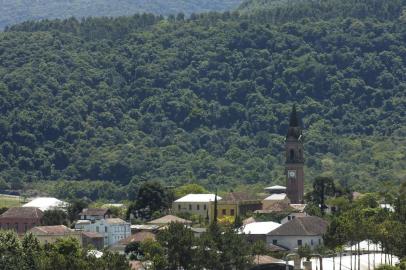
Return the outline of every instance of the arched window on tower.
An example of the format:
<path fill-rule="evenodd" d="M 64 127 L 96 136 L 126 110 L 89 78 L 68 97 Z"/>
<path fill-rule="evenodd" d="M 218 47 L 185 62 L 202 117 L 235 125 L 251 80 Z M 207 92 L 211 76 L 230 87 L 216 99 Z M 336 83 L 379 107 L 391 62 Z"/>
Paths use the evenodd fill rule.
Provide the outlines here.
<path fill-rule="evenodd" d="M 292 161 L 294 161 L 294 155 L 295 157 L 294 150 L 292 149 L 290 150 L 289 159 Z"/>

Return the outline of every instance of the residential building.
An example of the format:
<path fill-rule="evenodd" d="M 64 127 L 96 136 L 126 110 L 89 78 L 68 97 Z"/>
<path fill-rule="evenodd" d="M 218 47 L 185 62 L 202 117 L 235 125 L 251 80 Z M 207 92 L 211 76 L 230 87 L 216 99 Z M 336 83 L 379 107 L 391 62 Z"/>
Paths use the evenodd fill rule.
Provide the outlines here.
<path fill-rule="evenodd" d="M 132 234 L 131 233 L 130 223 L 118 218 L 110 218 L 106 219 L 97 220 L 93 222 L 84 220 L 79 223 L 75 224 L 75 229 L 82 230 L 86 232 L 94 232 L 99 233 L 103 236 L 104 240 L 104 247 L 110 246 L 127 237 Z"/>
<path fill-rule="evenodd" d="M 281 193 L 279 194 L 273 194 L 269 196 L 262 200 L 262 210 L 268 210 L 272 208 L 276 203 L 282 203 L 288 205 L 290 204 L 290 201 L 286 193 Z"/>
<path fill-rule="evenodd" d="M 66 210 L 69 204 L 63 201 L 50 197 L 38 197 L 23 205 L 23 207 L 34 207 L 38 208 L 42 211 L 59 209 L 62 210 Z"/>
<path fill-rule="evenodd" d="M 78 240 L 81 245 L 82 241 L 81 232 L 76 231 L 69 228 L 63 225 L 57 225 L 55 226 L 38 226 L 31 229 L 30 232 L 38 239 L 41 244 L 48 244 L 53 243 L 58 239 L 70 237 Z"/>
<path fill-rule="evenodd" d="M 86 248 L 92 247 L 98 250 L 100 250 L 104 248 L 104 238 L 102 234 L 94 232 L 86 232 L 82 231 L 81 233 L 82 239 L 82 245 L 85 249 Z"/>
<path fill-rule="evenodd" d="M 286 184 L 287 188 L 286 193 L 291 202 L 296 204 L 303 203 L 304 197 L 304 149 L 303 144 L 304 138 L 302 133 L 301 122 L 297 114 L 295 105 L 293 108 L 290 116 L 289 125 L 286 137 L 285 144 L 285 155 L 286 157 L 285 166 Z"/>
<path fill-rule="evenodd" d="M 23 234 L 32 228 L 41 224 L 41 220 L 43 216 L 43 212 L 39 209 L 34 207 L 13 207 L 4 212 L 0 217 L 0 229 L 9 230 L 15 230 L 19 234 Z"/>
<path fill-rule="evenodd" d="M 125 253 L 125 247 L 129 244 L 134 242 L 139 243 L 141 243 L 147 240 L 151 240 L 155 241 L 156 237 L 154 233 L 143 231 L 145 232 L 138 232 L 129 236 L 126 238 L 119 241 L 113 245 L 109 248 L 110 250 L 118 253 L 123 254 Z"/>
<path fill-rule="evenodd" d="M 290 213 L 281 220 L 281 224 L 284 224 L 298 217 L 302 217 L 309 216 L 304 212 L 293 212 L 291 213 Z"/>
<path fill-rule="evenodd" d="M 256 197 L 247 193 L 241 192 L 231 192 L 226 195 L 220 200 L 217 203 L 217 215 L 219 219 L 225 216 L 233 216 L 231 217 L 244 216 L 249 212 L 253 212 L 257 210 L 262 208 L 261 201 Z M 214 202 L 211 202 L 210 213 L 210 221 L 214 216 Z"/>
<path fill-rule="evenodd" d="M 153 233 L 158 231 L 161 227 L 161 225 L 147 224 L 135 224 L 130 226 L 131 230 L 131 233 L 134 234 L 138 232 L 143 231 L 151 232 Z"/>
<path fill-rule="evenodd" d="M 192 224 L 192 221 L 180 218 L 176 216 L 172 215 L 167 215 L 160 218 L 146 222 L 149 224 L 154 225 L 163 226 L 167 225 L 171 223 Z"/>
<path fill-rule="evenodd" d="M 173 213 L 189 213 L 193 215 L 198 215 L 203 218 L 209 218 L 210 210 L 210 206 L 211 202 L 214 202 L 215 198 L 215 194 L 189 194 L 173 202 L 172 209 Z M 217 201 L 220 201 L 222 198 L 217 195 Z"/>
<path fill-rule="evenodd" d="M 80 216 L 80 220 L 89 220 L 91 221 L 103 219 L 112 218 L 112 215 L 110 210 L 106 208 L 84 208 L 79 215 Z"/>
<path fill-rule="evenodd" d="M 275 222 L 269 221 L 267 222 L 255 222 L 244 225 L 241 228 L 241 233 L 245 234 L 250 241 L 258 241 L 260 240 L 265 242 L 267 238 L 268 233 L 269 233 L 281 226 L 281 224 Z"/>
<path fill-rule="evenodd" d="M 270 245 L 272 244 L 284 247 L 290 250 L 294 250 L 301 246 L 307 245 L 312 248 L 323 244 L 323 240 L 322 236 L 326 232 L 328 224 L 324 219 L 318 217 L 310 216 L 305 217 L 298 217 L 291 220 L 272 231 L 267 235 L 267 244 Z"/>

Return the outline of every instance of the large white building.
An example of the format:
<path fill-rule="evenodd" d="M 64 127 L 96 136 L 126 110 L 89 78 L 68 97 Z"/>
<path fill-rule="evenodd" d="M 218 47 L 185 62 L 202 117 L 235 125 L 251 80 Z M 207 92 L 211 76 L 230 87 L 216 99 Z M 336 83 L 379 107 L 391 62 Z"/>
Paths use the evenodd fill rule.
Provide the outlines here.
<path fill-rule="evenodd" d="M 312 248 L 323 244 L 323 234 L 325 234 L 328 225 L 327 221 L 323 220 L 322 218 L 311 216 L 304 217 L 298 217 L 291 220 L 283 224 L 279 227 L 267 234 L 267 244 L 280 246 L 286 248 L 290 250 L 294 250 L 302 246 L 307 245 Z"/>
<path fill-rule="evenodd" d="M 189 194 L 173 202 L 172 209 L 174 213 L 180 213 L 184 212 L 192 214 L 199 215 L 204 218 L 209 217 L 210 213 L 210 203 L 215 200 L 215 194 Z M 221 197 L 217 196 L 217 200 L 221 200 Z"/>
<path fill-rule="evenodd" d="M 38 197 L 23 205 L 23 207 L 34 207 L 40 209 L 41 211 L 54 210 L 66 210 L 66 209 L 69 205 L 69 204 L 65 202 L 52 197 Z"/>
<path fill-rule="evenodd" d="M 75 225 L 75 229 L 80 230 L 87 232 L 95 232 L 103 235 L 104 239 L 104 247 L 110 246 L 116 243 L 121 240 L 126 238 L 131 235 L 130 223 L 127 222 L 119 218 L 108 218 L 94 221 L 86 220 L 81 220 Z"/>

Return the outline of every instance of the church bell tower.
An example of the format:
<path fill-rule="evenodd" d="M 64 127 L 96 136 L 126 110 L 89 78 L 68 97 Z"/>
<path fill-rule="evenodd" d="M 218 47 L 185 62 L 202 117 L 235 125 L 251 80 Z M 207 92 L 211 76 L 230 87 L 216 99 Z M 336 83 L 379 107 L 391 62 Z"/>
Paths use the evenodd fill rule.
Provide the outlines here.
<path fill-rule="evenodd" d="M 287 191 L 287 195 L 290 200 L 292 204 L 298 204 L 303 203 L 304 191 L 304 159 L 303 138 L 301 125 L 296 110 L 296 106 L 294 105 L 291 111 L 288 131 L 286 136 L 285 147 L 286 159 L 285 166 L 285 170 Z"/>

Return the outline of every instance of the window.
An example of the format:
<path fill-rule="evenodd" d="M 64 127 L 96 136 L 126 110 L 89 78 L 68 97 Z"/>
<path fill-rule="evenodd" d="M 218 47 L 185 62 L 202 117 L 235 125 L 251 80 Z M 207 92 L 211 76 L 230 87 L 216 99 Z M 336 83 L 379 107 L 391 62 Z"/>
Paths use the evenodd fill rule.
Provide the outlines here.
<path fill-rule="evenodd" d="M 302 246 L 302 240 L 297 240 L 297 242 L 298 246 Z"/>
<path fill-rule="evenodd" d="M 291 216 L 289 216 L 287 217 L 289 221 L 291 220 Z"/>
<path fill-rule="evenodd" d="M 275 240 L 272 240 L 272 244 L 275 245 L 277 245 L 277 240 L 273 239 Z"/>
<path fill-rule="evenodd" d="M 199 209 L 200 211 L 200 205 L 199 204 L 196 206 L 198 211 Z"/>
<path fill-rule="evenodd" d="M 96 226 L 96 232 L 99 232 L 99 226 Z"/>
<path fill-rule="evenodd" d="M 106 225 L 105 230 L 106 234 L 108 231 L 108 227 Z"/>
<path fill-rule="evenodd" d="M 312 238 L 311 241 L 311 245 L 314 245 L 313 240 Z"/>
<path fill-rule="evenodd" d="M 230 210 L 230 215 L 233 216 L 235 215 L 235 210 L 233 209 Z"/>
<path fill-rule="evenodd" d="M 15 228 L 18 232 L 18 223 L 15 223 Z"/>
<path fill-rule="evenodd" d="M 318 239 L 318 242 L 320 246 L 321 244 L 321 239 Z"/>
<path fill-rule="evenodd" d="M 294 151 L 292 148 L 290 151 L 290 158 L 289 158 L 292 162 L 294 159 L 294 155 L 295 157 Z"/>
<path fill-rule="evenodd" d="M 193 205 L 189 204 L 189 210 L 192 210 L 192 206 Z"/>
<path fill-rule="evenodd" d="M 87 218 L 87 216 L 85 214 L 84 217 L 85 221 Z"/>
<path fill-rule="evenodd" d="M 181 208 L 181 205 L 179 203 L 178 205 L 178 209 L 180 212 Z"/>
<path fill-rule="evenodd" d="M 24 223 L 24 232 L 28 231 L 28 224 L 26 223 Z"/>
<path fill-rule="evenodd" d="M 222 215 L 226 215 L 226 209 L 222 209 Z"/>
<path fill-rule="evenodd" d="M 296 216 L 292 216 L 292 221 L 295 217 Z"/>
<path fill-rule="evenodd" d="M 203 207 L 205 211 L 207 208 L 206 204 L 205 203 Z"/>

